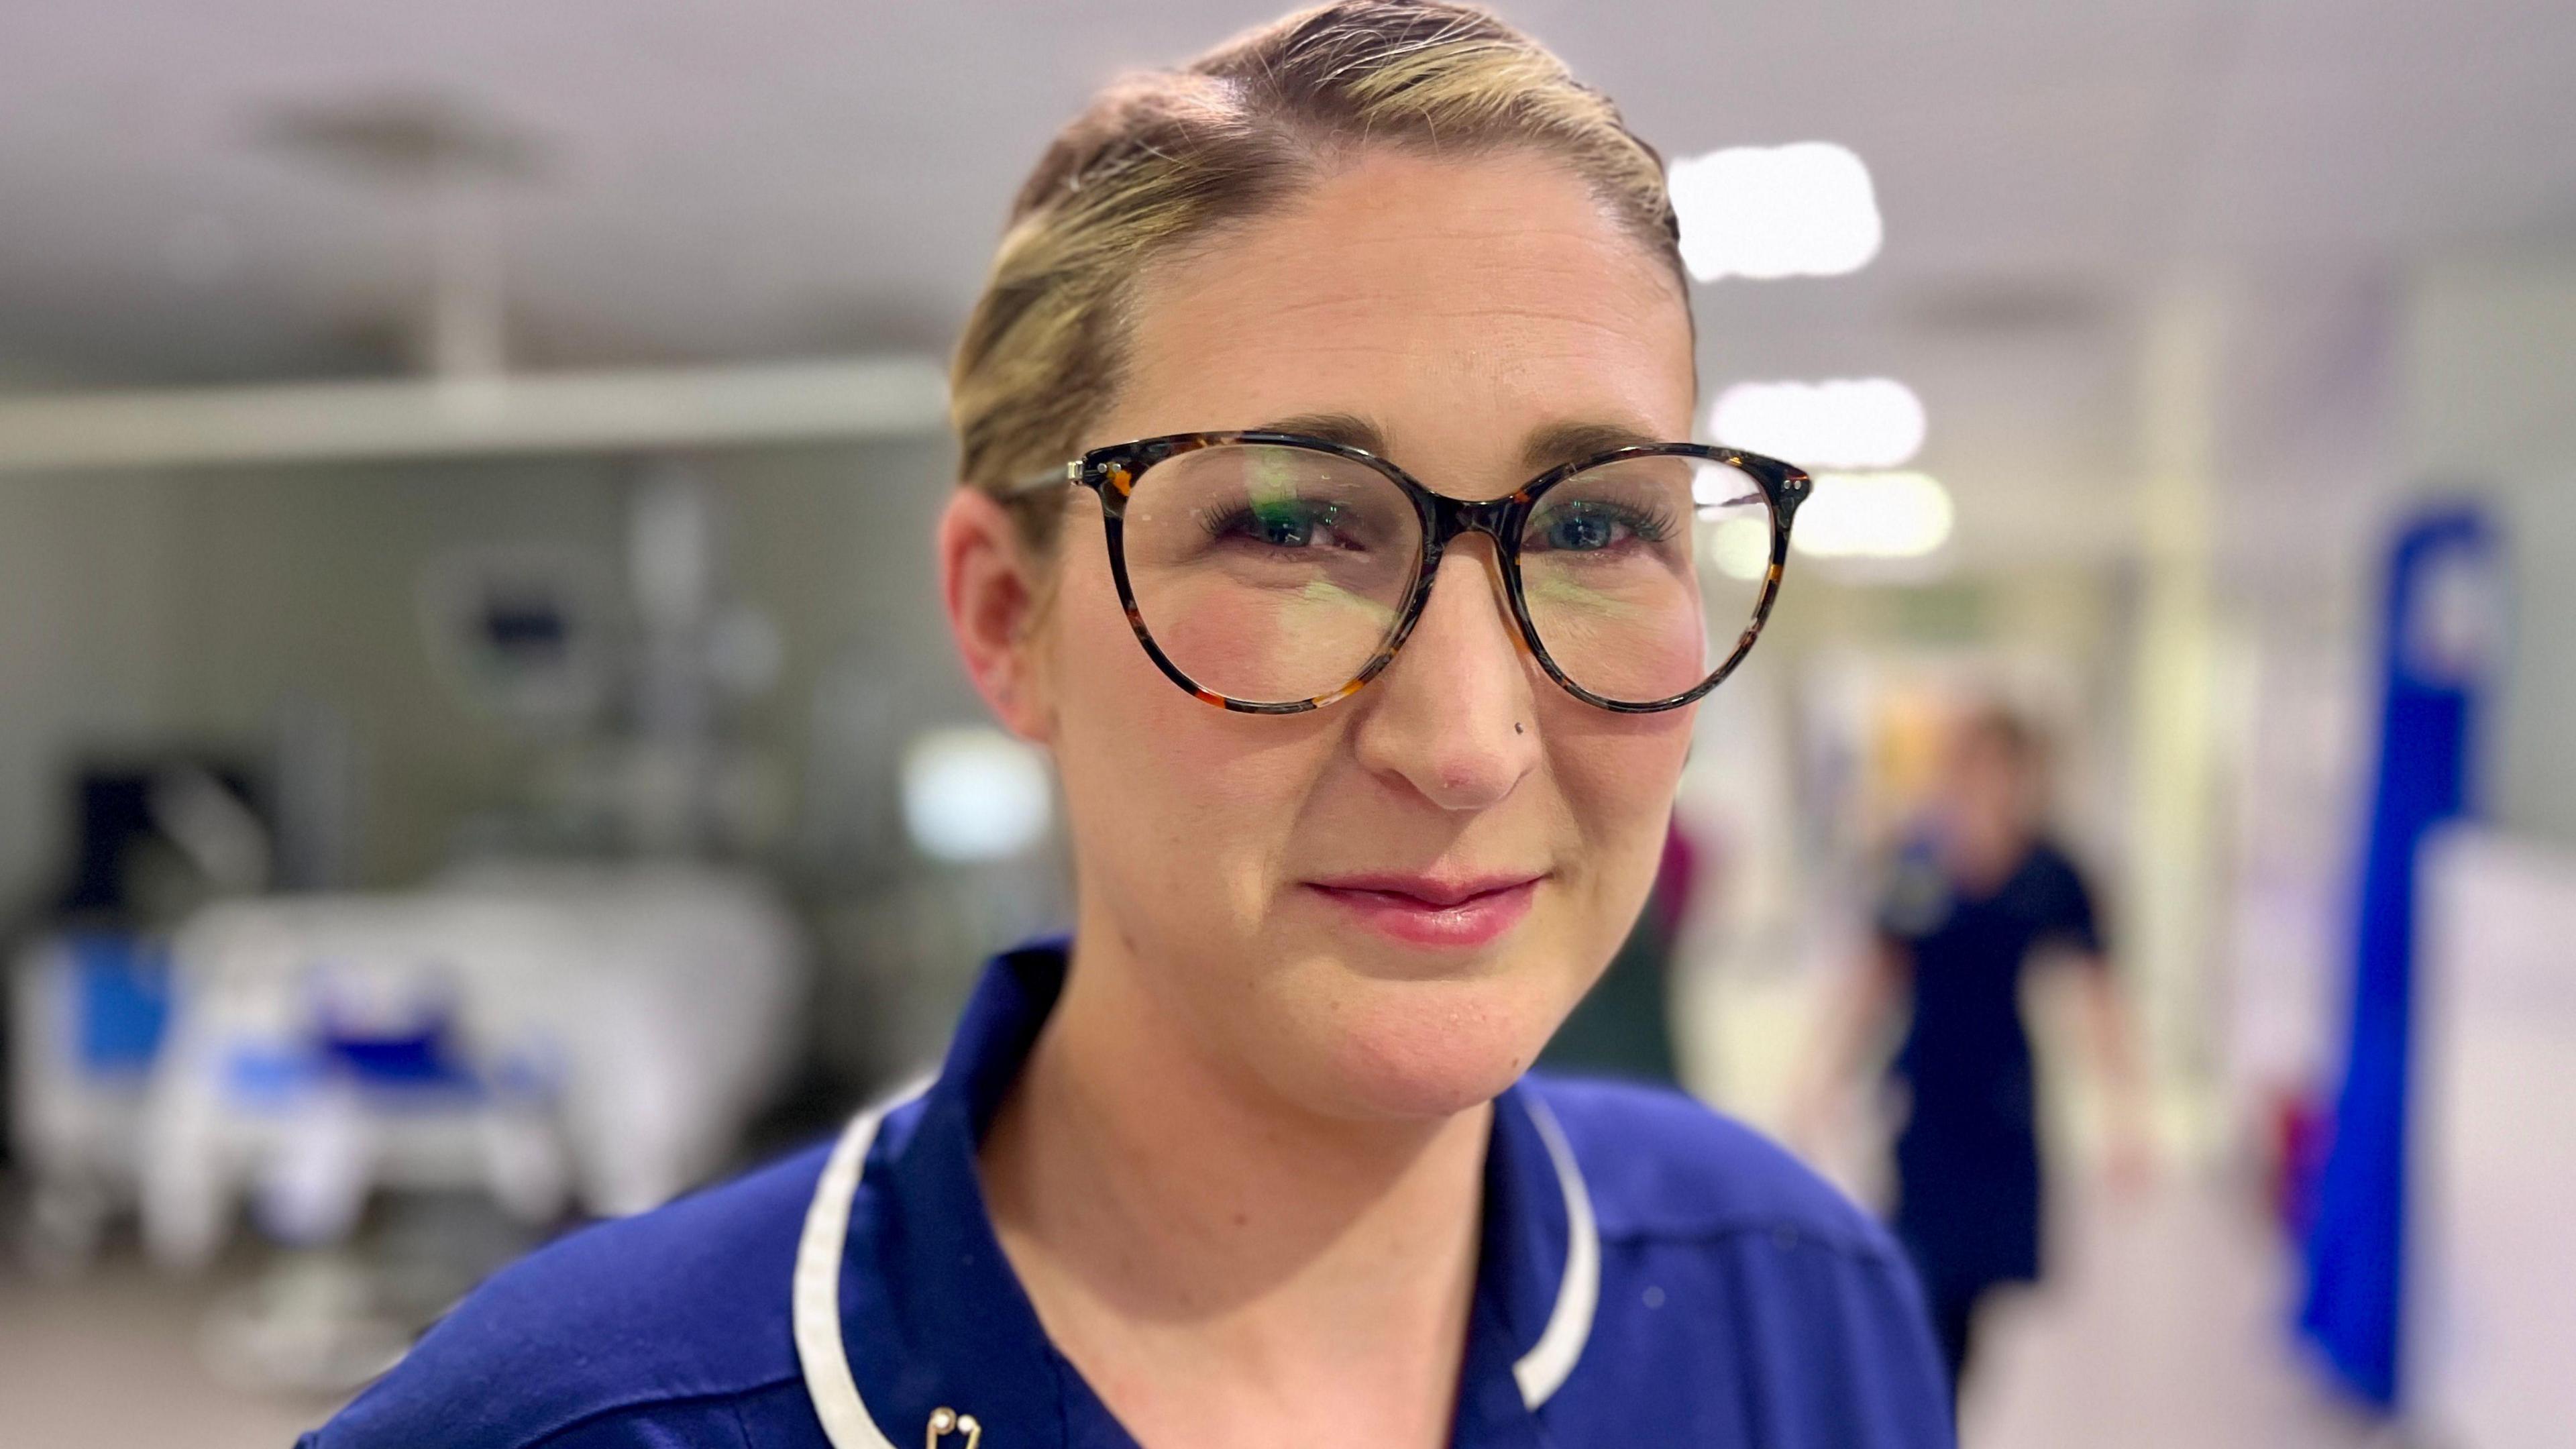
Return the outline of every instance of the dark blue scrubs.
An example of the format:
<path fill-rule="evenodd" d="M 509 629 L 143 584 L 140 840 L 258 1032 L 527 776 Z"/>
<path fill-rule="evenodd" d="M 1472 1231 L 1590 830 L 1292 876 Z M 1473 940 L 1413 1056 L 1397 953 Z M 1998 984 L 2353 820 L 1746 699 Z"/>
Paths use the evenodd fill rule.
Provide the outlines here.
<path fill-rule="evenodd" d="M 1967 1358 L 1971 1319 L 1979 1300 L 1996 1285 L 2035 1280 L 2040 1268 L 2042 1183 L 2036 1133 L 2033 1060 L 2019 1004 L 2023 972 L 2036 949 L 2055 944 L 2098 963 L 2100 940 L 2091 901 L 2076 867 L 2059 849 L 2037 841 L 2001 886 L 1985 896 L 1968 894 L 1946 877 L 1928 845 L 1914 845 L 1900 856 L 1881 907 L 1878 929 L 1909 963 L 1913 1014 L 1892 1072 L 1905 1089 L 1906 1115 L 1894 1149 L 1899 1183 L 1896 1230 L 1919 1269 L 1946 1357 L 1955 1375 Z"/>
<path fill-rule="evenodd" d="M 979 1190 L 974 1152 L 1062 986 L 1066 954 L 1058 942 L 1003 955 L 988 969 L 937 1078 L 885 1113 L 864 1115 L 837 1141 L 654 1212 L 578 1233 L 494 1277 L 427 1335 L 404 1362 L 304 1443 L 311 1449 L 550 1449 L 706 1445 L 849 1449 L 967 1443 L 964 1434 L 930 1435 L 937 1413 L 973 1416 L 985 1449 L 1132 1449 L 1134 1441 L 1047 1337 L 999 1247 Z M 1951 1443 L 1947 1399 L 1910 1268 L 1880 1228 L 1772 1145 L 1671 1092 L 1529 1079 L 1499 1098 L 1488 1156 L 1482 1251 L 1452 1441 L 1462 1449 L 1673 1445 L 1931 1449 Z"/>

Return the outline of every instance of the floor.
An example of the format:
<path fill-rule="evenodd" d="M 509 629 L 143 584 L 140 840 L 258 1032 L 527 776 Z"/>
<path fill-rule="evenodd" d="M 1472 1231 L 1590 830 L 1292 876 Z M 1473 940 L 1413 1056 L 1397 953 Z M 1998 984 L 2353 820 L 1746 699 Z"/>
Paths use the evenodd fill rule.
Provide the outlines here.
<path fill-rule="evenodd" d="M 58 1283 L 33 1278 L 13 1262 L 0 1265 L 0 1405 L 7 1406 L 0 1439 L 13 1446 L 109 1446 L 186 1445 L 193 1449 L 287 1449 L 301 1432 L 327 1418 L 335 1404 L 325 1399 L 281 1398 L 228 1386 L 211 1373 L 198 1350 L 203 1322 L 217 1295 L 234 1286 L 228 1275 L 186 1284 L 154 1275 L 130 1255 L 112 1260 L 80 1279 Z"/>
<path fill-rule="evenodd" d="M 2284 1297 L 2281 1261 L 2238 1195 L 2214 1184 L 2171 1182 L 2139 1201 L 2075 1211 L 2057 1253 L 2059 1272 L 2047 1289 L 1998 1306 L 1964 1410 L 1966 1449 L 2146 1449 L 2383 1449 L 2395 1441 L 2327 1401 L 2294 1359 L 2279 1325 Z M 49 1283 L 0 1267 L 0 1397 L 10 1444 L 188 1444 L 194 1449 L 281 1449 L 330 1411 L 328 1400 L 269 1397 L 228 1386 L 207 1370 L 199 1349 L 206 1312 L 226 1281 L 178 1283 L 155 1277 L 129 1258 L 115 1260 L 76 1283 Z"/>
<path fill-rule="evenodd" d="M 2133 1201 L 2073 1204 L 2053 1250 L 2053 1275 L 2045 1287 L 1996 1304 L 1962 1408 L 1963 1449 L 2172 1449 L 2384 1449 L 2399 1442 L 2388 1430 L 2331 1399 L 2283 1329 L 2291 1294 L 2288 1266 L 2270 1229 L 2241 1192 L 2203 1181 L 2166 1183 Z"/>

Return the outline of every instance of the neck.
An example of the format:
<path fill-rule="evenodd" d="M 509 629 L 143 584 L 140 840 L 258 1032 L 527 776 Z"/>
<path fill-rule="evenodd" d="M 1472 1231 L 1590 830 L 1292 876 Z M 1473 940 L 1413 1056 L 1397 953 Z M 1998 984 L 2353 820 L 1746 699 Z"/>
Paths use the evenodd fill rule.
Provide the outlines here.
<path fill-rule="evenodd" d="M 1142 1442 L 1445 1442 L 1475 1278 L 1489 1105 L 1436 1121 L 1353 1121 L 1306 1112 L 1203 1048 L 1149 989 L 1111 930 L 1089 933 L 1060 1000 L 980 1149 L 986 1191 L 1000 1237 L 1051 1336 Z M 1317 1434 L 1347 1412 L 1354 1435 Z"/>

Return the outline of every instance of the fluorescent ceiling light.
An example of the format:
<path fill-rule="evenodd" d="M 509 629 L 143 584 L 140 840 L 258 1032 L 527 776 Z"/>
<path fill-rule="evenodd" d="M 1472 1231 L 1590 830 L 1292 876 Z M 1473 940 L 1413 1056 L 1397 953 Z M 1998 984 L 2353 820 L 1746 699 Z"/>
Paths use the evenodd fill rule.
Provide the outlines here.
<path fill-rule="evenodd" d="M 1754 279 L 1841 275 L 1860 269 L 1876 256 L 1884 234 L 1869 172 L 1855 152 L 1834 143 L 1805 142 L 1772 148 L 1734 147 L 1672 162 L 1668 176 L 1669 193 L 1680 223 L 1680 248 L 1686 266 L 1701 282 L 1736 276 Z"/>
<path fill-rule="evenodd" d="M 1803 382 L 1738 383 L 1722 392 L 1711 407 L 1709 433 L 1719 443 L 1777 457 L 1806 468 L 1891 468 L 1908 463 L 1924 444 L 1927 415 L 1913 390 L 1890 378 Z"/>
<path fill-rule="evenodd" d="M 1931 555 L 1947 541 L 1953 529 L 1956 514 L 1948 492 L 1936 479 L 1918 471 L 1873 473 L 1829 473 L 1816 476 L 1814 492 L 1797 513 L 1791 543 L 1798 552 L 1816 557 L 1905 559 Z"/>

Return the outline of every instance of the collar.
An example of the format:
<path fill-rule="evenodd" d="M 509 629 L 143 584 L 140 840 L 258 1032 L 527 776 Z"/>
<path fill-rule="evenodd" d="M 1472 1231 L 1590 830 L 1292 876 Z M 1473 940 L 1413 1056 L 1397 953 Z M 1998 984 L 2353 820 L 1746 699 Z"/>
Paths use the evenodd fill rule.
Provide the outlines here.
<path fill-rule="evenodd" d="M 1062 989 L 1070 943 L 1053 938 L 1008 952 L 989 963 L 936 1077 L 854 1117 L 830 1151 L 800 1237 L 792 1290 L 794 1336 L 808 1393 L 834 1449 L 889 1449 L 925 1431 L 936 1447 L 952 1432 L 974 1447 L 985 1425 L 1005 1430 L 1010 1445 L 1133 1444 L 1049 1340 L 995 1237 L 975 1169 L 975 1150 Z M 1453 1439 L 1461 1446 L 1540 1444 L 1535 1415 L 1573 1370 L 1588 1338 L 1598 1298 L 1599 1246 L 1588 1191 L 1556 1119 L 1526 1083 L 1498 1097 L 1487 1159 L 1480 1260 Z"/>

